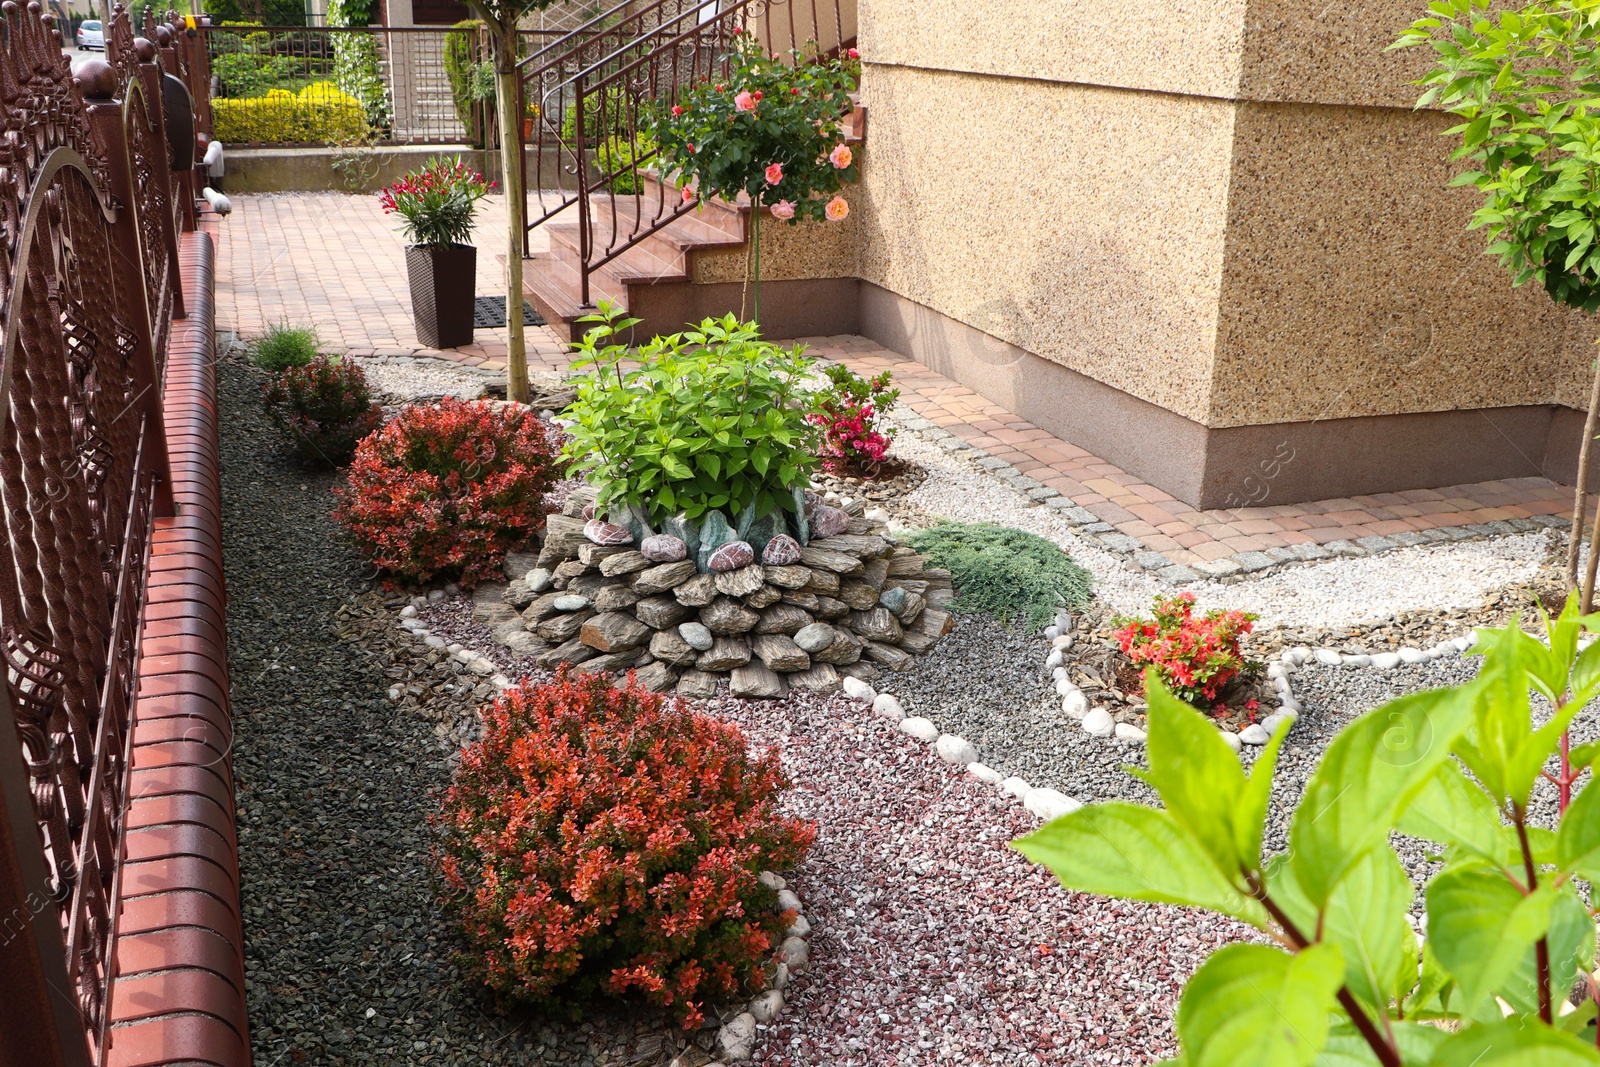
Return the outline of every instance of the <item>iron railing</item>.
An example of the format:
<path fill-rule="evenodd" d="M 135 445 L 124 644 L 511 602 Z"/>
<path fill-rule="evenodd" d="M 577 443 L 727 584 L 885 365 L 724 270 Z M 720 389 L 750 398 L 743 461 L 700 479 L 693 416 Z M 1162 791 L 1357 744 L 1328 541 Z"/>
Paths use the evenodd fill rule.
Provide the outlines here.
<path fill-rule="evenodd" d="M 190 159 L 196 133 L 204 133 L 204 95 L 187 96 L 208 80 L 205 51 L 186 28 L 169 19 L 138 38 L 120 5 L 107 28 L 106 61 L 90 60 L 74 79 L 53 20 L 34 5 L 4 4 L 0 99 L 8 147 L 0 163 L 0 523 L 0 645 L 6 685 L 0 687 L 0 997 L 12 1021 L 0 1027 L 0 1061 L 47 1065 L 100 1063 L 106 1049 L 109 989 L 117 970 L 115 944 L 140 626 L 153 518 L 171 510 L 160 399 L 170 321 L 184 312 L 177 258 L 177 231 L 193 225 L 192 193 L 172 165 Z"/>
<path fill-rule="evenodd" d="M 567 35 L 518 63 L 523 100 L 537 110 L 537 120 L 524 128 L 522 159 L 526 195 L 524 255 L 528 255 L 530 232 L 560 216 L 573 219 L 579 227 L 578 268 L 581 305 L 591 306 L 591 275 L 695 207 L 656 181 L 656 147 L 640 134 L 651 106 L 671 106 L 684 88 L 727 75 L 735 36 L 749 33 L 777 54 L 807 45 L 827 54 L 852 44 L 856 33 L 854 0 L 657 0 L 642 5 L 625 0 Z"/>
<path fill-rule="evenodd" d="M 228 143 L 256 145 L 464 144 L 487 145 L 494 143 L 492 104 L 470 94 L 470 66 L 488 60 L 486 39 L 480 29 L 446 27 L 216 26 L 205 31 L 214 78 L 215 125 L 218 138 Z M 563 35 L 559 30 L 523 30 L 527 48 L 540 48 Z"/>

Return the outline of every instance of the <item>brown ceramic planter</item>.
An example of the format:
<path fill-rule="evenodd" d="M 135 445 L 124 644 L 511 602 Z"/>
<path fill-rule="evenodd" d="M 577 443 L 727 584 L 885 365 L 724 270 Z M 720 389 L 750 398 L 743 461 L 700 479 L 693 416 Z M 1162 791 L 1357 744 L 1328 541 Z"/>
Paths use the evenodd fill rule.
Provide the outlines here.
<path fill-rule="evenodd" d="M 476 250 L 474 246 L 457 244 L 449 246 L 412 245 L 407 247 L 406 258 L 415 325 L 421 345 L 436 348 L 453 348 L 473 343 Z"/>

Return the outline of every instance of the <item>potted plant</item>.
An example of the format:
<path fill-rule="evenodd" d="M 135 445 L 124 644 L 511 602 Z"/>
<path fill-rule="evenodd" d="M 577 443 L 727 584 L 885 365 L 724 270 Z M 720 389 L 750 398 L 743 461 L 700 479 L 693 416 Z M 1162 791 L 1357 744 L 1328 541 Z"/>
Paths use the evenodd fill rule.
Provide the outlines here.
<path fill-rule="evenodd" d="M 494 185 L 460 161 L 435 157 L 379 194 L 385 213 L 401 215 L 407 241 L 407 268 L 416 330 L 422 345 L 436 348 L 452 348 L 472 343 L 476 249 L 468 243 L 478 205 Z"/>

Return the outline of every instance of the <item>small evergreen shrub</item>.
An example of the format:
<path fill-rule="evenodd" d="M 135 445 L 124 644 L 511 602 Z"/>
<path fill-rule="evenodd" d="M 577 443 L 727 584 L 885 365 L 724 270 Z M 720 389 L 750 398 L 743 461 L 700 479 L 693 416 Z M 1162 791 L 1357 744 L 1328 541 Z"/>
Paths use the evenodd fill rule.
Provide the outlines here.
<path fill-rule="evenodd" d="M 757 879 L 762 870 L 785 870 L 800 862 L 814 838 L 814 827 L 778 812 L 778 798 L 787 784 L 775 753 L 753 757 L 739 728 L 629 683 L 617 689 L 608 675 L 572 673 L 564 666 L 551 683 L 508 689 L 485 715 L 485 737 L 467 750 L 435 824 L 445 906 L 457 916 L 471 949 L 469 965 L 497 995 L 548 1011 L 572 1013 L 599 995 L 637 994 L 674 1012 L 688 1029 L 700 1025 L 704 1005 L 763 985 L 760 964 L 783 939 L 787 918 L 776 910 L 776 894 Z"/>
<path fill-rule="evenodd" d="M 255 341 L 252 347 L 252 358 L 257 365 L 269 371 L 281 371 L 291 367 L 305 367 L 319 356 L 319 343 L 315 328 L 307 326 L 294 326 L 281 322 L 270 326 L 265 335 Z"/>
<path fill-rule="evenodd" d="M 334 489 L 340 505 L 335 515 L 373 562 L 399 580 L 422 583 L 436 576 L 451 576 L 467 588 L 500 572 L 506 552 L 524 543 L 544 521 L 543 495 L 560 476 L 556 456 L 543 423 L 523 408 L 448 399 L 432 404 L 407 406 L 380 430 L 358 443 L 346 487 Z"/>
<path fill-rule="evenodd" d="M 382 412 L 372 399 L 366 378 L 360 367 L 350 361 L 334 361 L 320 355 L 305 367 L 291 366 L 275 374 L 263 386 L 264 401 L 269 420 L 286 433 L 299 460 L 310 466 L 342 466 L 350 460 L 358 442 L 382 425 Z"/>
<path fill-rule="evenodd" d="M 1252 632 L 1257 615 L 1237 610 L 1213 610 L 1198 618 L 1194 617 L 1195 594 L 1186 592 L 1173 596 L 1155 596 L 1152 619 L 1119 617 L 1114 620 L 1116 641 L 1134 664 L 1154 667 L 1161 682 L 1179 698 L 1205 710 L 1218 705 L 1226 688 L 1242 675 L 1258 672 L 1262 664 L 1246 661 L 1240 646 L 1242 637 Z"/>
<path fill-rule="evenodd" d="M 1091 576 L 1055 544 L 1032 533 L 988 523 L 941 523 L 911 535 L 908 542 L 934 566 L 949 570 L 958 593 L 954 606 L 963 611 L 985 611 L 1006 622 L 1021 619 L 1031 632 L 1043 628 L 1062 607 L 1082 609 L 1090 598 Z"/>

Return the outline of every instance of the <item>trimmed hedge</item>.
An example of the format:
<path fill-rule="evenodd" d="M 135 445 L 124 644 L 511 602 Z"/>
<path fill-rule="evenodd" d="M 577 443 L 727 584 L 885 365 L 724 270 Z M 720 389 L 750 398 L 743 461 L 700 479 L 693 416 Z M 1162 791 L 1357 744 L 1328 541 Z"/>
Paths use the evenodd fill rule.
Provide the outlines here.
<path fill-rule="evenodd" d="M 220 98 L 213 101 L 212 106 L 216 137 L 225 143 L 333 143 L 363 136 L 368 130 L 366 111 L 360 100 L 338 89 L 332 82 L 317 82 L 307 86 L 297 94 L 281 89 L 270 90 L 264 96 L 245 98 Z"/>

